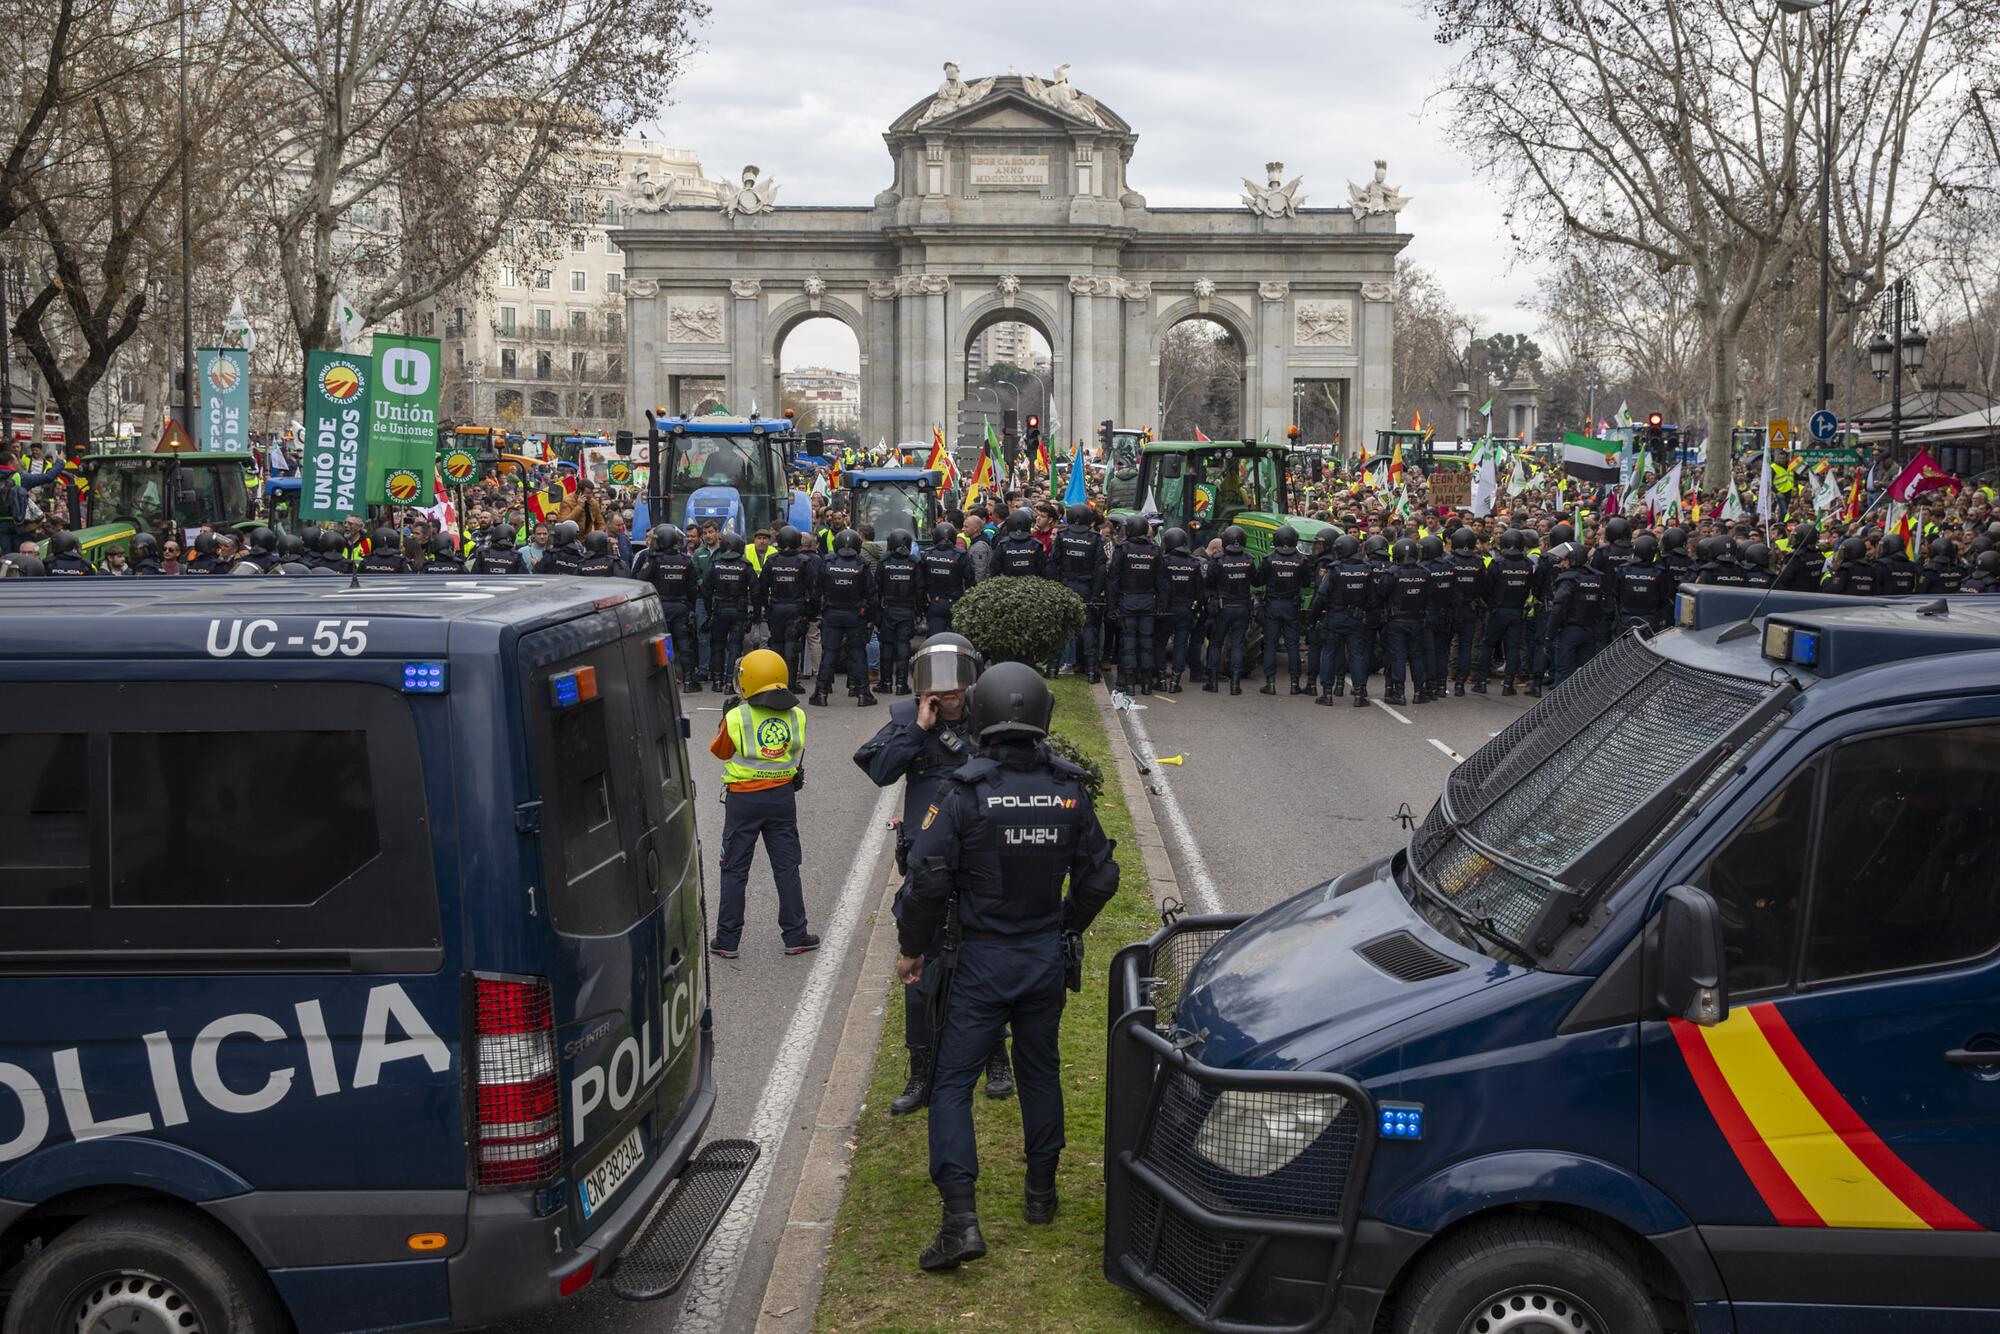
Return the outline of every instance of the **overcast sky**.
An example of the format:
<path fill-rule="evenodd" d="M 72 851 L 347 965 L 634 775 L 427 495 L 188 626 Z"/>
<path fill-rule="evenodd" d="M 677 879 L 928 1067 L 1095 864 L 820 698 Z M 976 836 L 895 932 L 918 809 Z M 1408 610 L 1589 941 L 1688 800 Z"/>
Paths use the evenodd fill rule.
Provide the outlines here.
<path fill-rule="evenodd" d="M 1517 304 L 1532 287 L 1533 271 L 1513 257 L 1497 200 L 1449 143 L 1442 114 L 1425 108 L 1446 55 L 1406 0 L 1122 0 L 1020 0 L 993 6 L 887 0 L 713 0 L 713 13 L 674 101 L 646 130 L 649 136 L 698 151 L 708 176 L 728 178 L 753 161 L 782 184 L 781 204 L 868 204 L 892 179 L 882 132 L 907 106 L 935 91 L 945 59 L 959 62 L 967 79 L 1026 70 L 1049 78 L 1056 63 L 1070 62 L 1072 83 L 1122 116 L 1138 133 L 1129 181 L 1153 205 L 1238 207 L 1242 176 L 1261 180 L 1265 161 L 1283 160 L 1287 178 L 1302 174 L 1309 207 L 1345 205 L 1348 181 L 1368 181 L 1376 157 L 1389 160 L 1388 180 L 1412 198 L 1399 223 L 1415 237 L 1405 254 L 1438 273 L 1452 302 L 1477 314 L 1484 329 L 1521 330 L 1534 322 Z M 784 363 L 857 366 L 854 342 L 831 321 L 812 321 L 787 340 Z"/>

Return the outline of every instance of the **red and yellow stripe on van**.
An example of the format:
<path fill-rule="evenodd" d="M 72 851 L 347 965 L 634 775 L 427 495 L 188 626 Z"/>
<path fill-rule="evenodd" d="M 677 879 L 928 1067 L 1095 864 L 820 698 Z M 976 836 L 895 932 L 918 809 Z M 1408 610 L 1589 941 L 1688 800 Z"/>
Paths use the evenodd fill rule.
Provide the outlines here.
<path fill-rule="evenodd" d="M 1743 1169 L 1779 1224 L 1787 1226 L 1978 1230 L 1980 1226 L 1943 1197 L 1876 1135 L 1818 1067 L 1772 1001 L 1734 1009 L 1722 1024 L 1705 1028 L 1675 1018 L 1670 1027 L 1696 1086 Z"/>

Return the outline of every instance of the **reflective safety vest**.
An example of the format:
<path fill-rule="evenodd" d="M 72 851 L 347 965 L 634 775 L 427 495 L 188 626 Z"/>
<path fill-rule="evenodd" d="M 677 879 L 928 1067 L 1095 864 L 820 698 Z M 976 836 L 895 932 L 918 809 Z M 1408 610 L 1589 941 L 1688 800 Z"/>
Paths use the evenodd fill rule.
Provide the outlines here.
<path fill-rule="evenodd" d="M 730 784 L 789 780 L 799 771 L 805 746 L 806 717 L 804 709 L 796 706 L 788 711 L 767 710 L 743 702 L 725 716 L 725 729 L 736 753 L 724 761 L 724 782 Z"/>

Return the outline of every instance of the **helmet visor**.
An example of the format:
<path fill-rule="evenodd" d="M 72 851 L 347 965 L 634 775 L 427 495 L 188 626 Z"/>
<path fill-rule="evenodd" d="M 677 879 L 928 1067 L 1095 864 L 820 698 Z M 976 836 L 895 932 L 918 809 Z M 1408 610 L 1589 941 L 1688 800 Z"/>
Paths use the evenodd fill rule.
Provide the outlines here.
<path fill-rule="evenodd" d="M 965 690 L 973 684 L 977 676 L 976 664 L 972 653 L 963 645 L 946 642 L 926 644 L 912 655 L 910 673 L 911 686 L 917 694 L 947 693 Z"/>

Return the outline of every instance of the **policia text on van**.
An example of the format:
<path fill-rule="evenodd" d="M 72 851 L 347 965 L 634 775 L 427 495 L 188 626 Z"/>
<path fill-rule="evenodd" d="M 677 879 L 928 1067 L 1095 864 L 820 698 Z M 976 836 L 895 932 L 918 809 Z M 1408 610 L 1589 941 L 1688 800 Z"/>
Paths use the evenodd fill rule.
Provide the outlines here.
<path fill-rule="evenodd" d="M 1390 1328 L 1402 1334 L 1540 1330 L 1859 1334 L 2000 1329 L 2000 918 L 2000 616 L 1979 599 L 1871 601 L 1779 592 L 1750 620 L 1762 591 L 1716 588 L 1681 595 L 1679 629 L 1620 640 L 1452 772 L 1440 800 L 1404 851 L 1341 876 L 1255 918 L 1185 918 L 1116 958 L 1107 1122 L 1106 1274 L 1211 1330 Z"/>
<path fill-rule="evenodd" d="M 714 1103 L 697 838 L 680 711 L 658 602 L 645 586 L 574 579 L 373 579 L 0 583 L 0 686 L 15 703 L 0 739 L 0 989 L 0 1273 L 11 1271 L 4 1334 L 184 1326 L 233 1334 L 473 1326 L 559 1301 L 602 1279 L 635 1298 L 671 1291 L 756 1152 L 734 1141 L 695 1150 Z"/>

